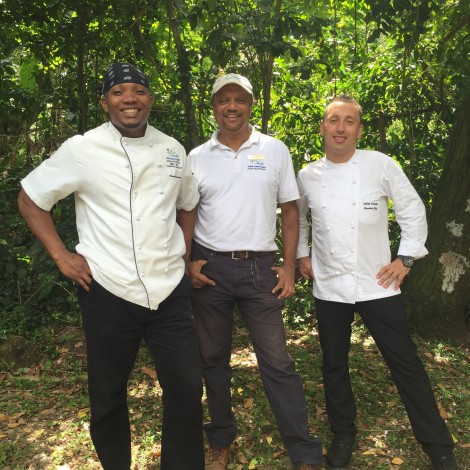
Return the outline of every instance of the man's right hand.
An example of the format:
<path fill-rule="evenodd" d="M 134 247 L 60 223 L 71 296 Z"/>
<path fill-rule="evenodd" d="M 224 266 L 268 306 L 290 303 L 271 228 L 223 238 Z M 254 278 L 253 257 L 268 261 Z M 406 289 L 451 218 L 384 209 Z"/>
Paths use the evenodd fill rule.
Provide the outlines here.
<path fill-rule="evenodd" d="M 63 254 L 57 259 L 55 261 L 58 268 L 64 276 L 81 286 L 84 290 L 88 291 L 92 280 L 92 275 L 91 270 L 85 258 L 79 254 L 67 251 L 67 252 Z"/>
<path fill-rule="evenodd" d="M 202 267 L 207 263 L 207 260 L 198 260 L 190 262 L 190 277 L 192 284 L 194 288 L 200 288 L 206 285 L 216 286 L 214 281 L 213 281 L 203 274 L 201 272 Z"/>
<path fill-rule="evenodd" d="M 312 266 L 311 259 L 308 255 L 307 257 L 298 258 L 297 260 L 299 273 L 306 279 L 313 279 L 314 276 Z"/>

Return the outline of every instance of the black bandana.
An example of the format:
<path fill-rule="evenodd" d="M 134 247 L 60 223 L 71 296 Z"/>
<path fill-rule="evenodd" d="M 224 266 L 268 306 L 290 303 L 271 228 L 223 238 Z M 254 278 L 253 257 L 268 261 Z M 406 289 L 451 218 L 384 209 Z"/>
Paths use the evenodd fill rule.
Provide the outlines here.
<path fill-rule="evenodd" d="M 109 89 L 118 84 L 125 83 L 134 83 L 142 85 L 148 89 L 150 89 L 149 83 L 146 77 L 138 68 L 131 64 L 119 62 L 114 64 L 109 68 L 104 77 L 103 82 L 102 94 L 105 95 L 109 90 Z"/>

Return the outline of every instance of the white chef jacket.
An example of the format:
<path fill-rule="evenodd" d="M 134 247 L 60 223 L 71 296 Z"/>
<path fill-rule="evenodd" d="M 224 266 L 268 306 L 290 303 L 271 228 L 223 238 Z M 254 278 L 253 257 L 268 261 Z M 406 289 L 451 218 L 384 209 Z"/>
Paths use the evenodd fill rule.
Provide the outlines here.
<path fill-rule="evenodd" d="M 299 195 L 291 157 L 288 148 L 279 140 L 253 130 L 248 140 L 236 151 L 220 143 L 217 138 L 219 130 L 213 134 L 210 140 L 190 152 L 189 159 L 200 195 L 194 238 L 199 244 L 216 251 L 234 251 L 238 250 L 269 251 L 278 250 L 275 242 L 276 232 L 276 204 L 297 200 Z"/>
<path fill-rule="evenodd" d="M 379 285 L 376 275 L 382 267 L 390 263 L 391 257 L 388 233 L 388 201 L 392 199 L 397 222 L 402 230 L 398 254 L 420 258 L 428 253 L 424 245 L 427 235 L 427 226 L 424 204 L 402 170 L 393 159 L 379 152 L 363 150 L 357 150 L 348 162 L 336 164 L 324 157 L 309 164 L 299 172 L 297 180 L 300 194 L 299 206 L 300 230 L 297 258 L 309 256 L 307 212 L 310 208 L 312 223 L 312 248 L 311 253 L 314 276 L 313 287 L 314 296 L 323 300 L 352 303 L 395 295 L 401 292 L 393 290 L 394 282 L 386 289 Z"/>
<path fill-rule="evenodd" d="M 111 123 L 106 123 L 84 134 L 75 136 L 64 142 L 56 152 L 28 175 L 21 183 L 26 193 L 40 208 L 49 211 L 57 201 L 74 192 L 76 219 L 79 240 L 76 251 L 85 257 L 91 269 L 93 278 L 108 291 L 135 304 L 154 309 L 173 291 L 183 277 L 185 245 L 182 229 L 176 224 L 176 209 L 192 210 L 198 202 L 198 193 L 183 147 L 174 139 L 148 125 L 144 136 L 139 138 L 125 138 Z"/>

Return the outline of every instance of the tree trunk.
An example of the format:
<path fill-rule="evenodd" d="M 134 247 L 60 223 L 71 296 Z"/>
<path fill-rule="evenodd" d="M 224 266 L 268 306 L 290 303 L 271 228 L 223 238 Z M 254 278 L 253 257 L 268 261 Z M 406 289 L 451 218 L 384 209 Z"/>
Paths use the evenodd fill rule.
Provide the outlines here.
<path fill-rule="evenodd" d="M 198 128 L 193 105 L 192 98 L 191 73 L 191 68 L 189 58 L 181 37 L 181 34 L 174 16 L 174 7 L 173 0 L 167 0 L 167 6 L 169 25 L 171 31 L 174 39 L 177 53 L 177 69 L 179 74 L 181 86 L 181 98 L 184 105 L 187 128 L 188 141 L 190 148 L 196 147 L 200 142 L 197 133 Z"/>
<path fill-rule="evenodd" d="M 274 57 L 274 53 L 272 50 L 268 55 L 263 67 L 263 100 L 262 121 L 261 132 L 267 135 L 268 131 L 268 125 L 270 117 L 271 109 L 271 92 L 273 69 Z M 275 18 L 279 17 L 281 9 L 282 0 L 276 0 L 275 6 L 274 17 Z"/>
<path fill-rule="evenodd" d="M 427 247 L 430 254 L 423 259 L 416 262 L 404 289 L 404 294 L 409 309 L 411 322 L 421 333 L 444 339 L 451 339 L 460 343 L 470 343 L 470 203 L 470 94 L 463 101 L 457 110 L 455 123 L 450 136 L 445 164 L 430 215 Z"/>
<path fill-rule="evenodd" d="M 79 134 L 83 134 L 87 131 L 88 113 L 88 99 L 86 83 L 85 68 L 85 46 L 87 38 L 87 21 L 88 13 L 86 1 L 81 1 L 78 5 L 78 20 L 77 43 L 77 47 L 76 51 L 77 57 L 77 75 L 79 115 L 78 132 Z"/>

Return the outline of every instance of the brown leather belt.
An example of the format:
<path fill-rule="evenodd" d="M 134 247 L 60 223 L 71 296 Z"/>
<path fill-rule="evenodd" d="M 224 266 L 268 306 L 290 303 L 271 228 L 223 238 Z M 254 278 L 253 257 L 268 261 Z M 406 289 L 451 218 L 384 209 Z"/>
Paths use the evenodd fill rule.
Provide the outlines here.
<path fill-rule="evenodd" d="M 252 259 L 256 257 L 269 255 L 273 255 L 274 253 L 273 251 L 269 251 L 263 252 L 243 250 L 243 251 L 220 252 L 214 252 L 217 254 L 230 257 L 234 260 L 243 260 Z"/>

